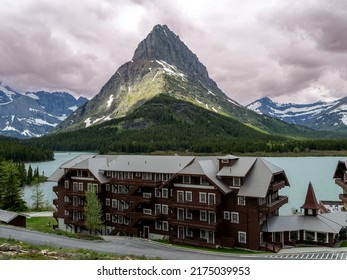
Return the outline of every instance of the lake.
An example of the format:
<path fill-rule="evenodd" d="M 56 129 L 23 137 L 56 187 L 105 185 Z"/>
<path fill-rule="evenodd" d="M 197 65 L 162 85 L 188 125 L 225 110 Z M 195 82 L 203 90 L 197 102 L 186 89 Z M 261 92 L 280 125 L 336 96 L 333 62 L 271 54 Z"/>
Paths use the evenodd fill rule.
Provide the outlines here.
<path fill-rule="evenodd" d="M 290 187 L 283 188 L 279 194 L 288 196 L 289 202 L 280 209 L 280 215 L 291 215 L 294 209 L 299 209 L 304 202 L 309 182 L 312 182 L 316 195 L 318 201 L 323 200 L 339 200 L 338 196 L 342 192 L 341 188 L 334 183 L 333 176 L 338 160 L 344 159 L 340 157 L 263 157 L 268 161 L 284 169 L 290 183 Z M 43 171 L 45 176 L 49 176 L 62 164 L 80 154 L 80 152 L 56 152 L 54 161 L 34 163 L 30 163 L 33 169 L 38 167 L 41 174 Z M 54 182 L 41 183 L 44 190 L 45 198 L 51 205 L 56 196 L 52 189 L 55 184 Z M 30 207 L 32 203 L 30 198 L 32 191 L 31 187 L 24 187 L 24 199 Z M 27 162 L 26 167 L 28 168 L 29 164 Z"/>

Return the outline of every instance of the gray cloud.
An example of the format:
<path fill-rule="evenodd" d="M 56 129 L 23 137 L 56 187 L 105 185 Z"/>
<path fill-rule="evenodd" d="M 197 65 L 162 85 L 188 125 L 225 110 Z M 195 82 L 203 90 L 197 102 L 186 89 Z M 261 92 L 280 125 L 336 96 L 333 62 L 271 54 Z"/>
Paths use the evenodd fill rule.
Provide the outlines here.
<path fill-rule="evenodd" d="M 268 96 L 276 100 L 304 102 L 343 97 L 347 92 L 346 72 L 347 58 L 347 5 L 342 1 L 326 1 L 272 0 L 258 4 L 254 1 L 221 0 L 217 3 L 211 0 L 189 1 L 124 0 L 51 1 L 29 0 L 16 5 L 14 1 L 0 0 L 4 2 L 0 11 L 0 80 L 19 90 L 37 90 L 42 88 L 52 90 L 69 90 L 77 95 L 94 96 L 117 69 L 122 64 L 130 60 L 138 44 L 151 30 L 155 24 L 167 24 L 188 46 L 206 66 L 211 76 L 225 93 L 243 105 L 263 96 Z"/>

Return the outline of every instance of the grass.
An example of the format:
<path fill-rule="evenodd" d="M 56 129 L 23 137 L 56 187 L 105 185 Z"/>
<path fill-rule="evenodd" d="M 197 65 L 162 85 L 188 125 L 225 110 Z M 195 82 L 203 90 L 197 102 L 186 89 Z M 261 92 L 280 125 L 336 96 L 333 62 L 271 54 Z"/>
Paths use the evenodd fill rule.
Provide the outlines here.
<path fill-rule="evenodd" d="M 21 242 L 11 239 L 6 239 L 0 238 L 0 246 L 3 244 L 8 244 L 16 249 L 7 253 L 0 250 L 0 260 L 66 260 L 143 260 L 148 259 L 142 256 L 135 256 L 131 255 L 127 256 L 121 256 L 114 254 L 109 254 L 99 253 L 92 251 L 84 249 L 76 249 L 78 250 L 68 249 L 56 248 L 49 246 L 38 246 L 26 243 Z"/>
<path fill-rule="evenodd" d="M 340 247 L 347 247 L 347 241 L 344 241 L 340 243 Z"/>

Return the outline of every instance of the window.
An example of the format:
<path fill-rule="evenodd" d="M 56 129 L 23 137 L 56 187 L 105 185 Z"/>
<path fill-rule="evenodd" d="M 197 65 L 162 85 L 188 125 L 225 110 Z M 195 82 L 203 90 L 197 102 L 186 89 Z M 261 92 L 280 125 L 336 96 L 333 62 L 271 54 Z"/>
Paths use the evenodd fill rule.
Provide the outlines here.
<path fill-rule="evenodd" d="M 150 215 L 152 215 L 152 209 L 150 209 L 144 208 L 143 210 L 143 214 Z"/>
<path fill-rule="evenodd" d="M 162 214 L 164 215 L 168 215 L 168 205 L 164 205 L 163 203 L 162 208 Z"/>
<path fill-rule="evenodd" d="M 213 193 L 209 193 L 208 196 L 208 205 L 215 205 L 216 203 L 216 195 Z"/>
<path fill-rule="evenodd" d="M 113 223 L 117 223 L 118 221 L 117 216 L 112 215 L 112 221 Z"/>
<path fill-rule="evenodd" d="M 239 177 L 233 177 L 233 186 L 237 186 L 237 187 L 241 186 L 241 178 Z"/>
<path fill-rule="evenodd" d="M 161 196 L 161 191 L 157 188 L 155 188 L 155 197 L 156 197 L 160 198 Z"/>
<path fill-rule="evenodd" d="M 200 177 L 200 185 L 210 185 L 209 181 L 204 177 Z"/>
<path fill-rule="evenodd" d="M 110 221 L 110 213 L 106 213 L 105 217 L 106 215 L 106 221 Z"/>
<path fill-rule="evenodd" d="M 207 215 L 206 211 L 200 211 L 200 221 L 207 221 Z"/>
<path fill-rule="evenodd" d="M 110 206 L 110 198 L 106 198 L 105 200 L 105 204 L 106 206 Z"/>
<path fill-rule="evenodd" d="M 180 208 L 178 208 L 177 211 L 177 220 L 184 220 L 184 209 Z"/>
<path fill-rule="evenodd" d="M 222 159 L 221 162 L 225 164 L 229 163 L 229 160 L 227 159 Z"/>
<path fill-rule="evenodd" d="M 238 225 L 239 221 L 239 213 L 237 212 L 231 212 L 231 217 L 230 215 L 231 219 L 231 223 L 237 223 Z"/>
<path fill-rule="evenodd" d="M 73 191 L 78 191 L 78 183 L 77 182 L 73 182 Z"/>
<path fill-rule="evenodd" d="M 105 189 L 107 190 L 105 191 L 110 191 L 110 184 L 106 184 Z"/>
<path fill-rule="evenodd" d="M 64 211 L 65 216 L 69 216 L 69 211 L 65 210 Z"/>
<path fill-rule="evenodd" d="M 190 191 L 186 191 L 185 194 L 185 201 L 192 202 L 192 192 Z"/>
<path fill-rule="evenodd" d="M 223 214 L 224 220 L 230 220 L 230 212 L 228 211 L 224 211 Z"/>
<path fill-rule="evenodd" d="M 162 224 L 162 230 L 165 231 L 169 231 L 169 225 L 167 221 L 163 221 Z"/>
<path fill-rule="evenodd" d="M 202 192 L 199 192 L 199 203 L 206 203 L 207 199 L 206 198 L 206 193 Z"/>
<path fill-rule="evenodd" d="M 82 212 L 78 212 L 79 220 L 83 220 L 84 218 L 84 214 Z"/>
<path fill-rule="evenodd" d="M 247 243 L 246 236 L 246 232 L 243 232 L 239 231 L 238 234 L 238 242 L 241 243 Z"/>
<path fill-rule="evenodd" d="M 163 188 L 162 191 L 162 197 L 164 198 L 168 198 L 168 189 L 167 188 Z"/>
<path fill-rule="evenodd" d="M 246 204 L 246 200 L 244 196 L 239 196 L 238 199 L 238 205 L 245 206 Z"/>
<path fill-rule="evenodd" d="M 122 215 L 118 216 L 118 224 L 123 224 L 124 222 L 124 216 L 120 216 Z"/>
<path fill-rule="evenodd" d="M 117 186 L 113 185 L 112 186 L 112 193 L 117 193 L 118 191 Z"/>
<path fill-rule="evenodd" d="M 142 179 L 145 180 L 152 180 L 152 173 L 142 173 Z"/>
<path fill-rule="evenodd" d="M 204 240 L 206 240 L 206 230 L 200 230 L 200 238 Z"/>
<path fill-rule="evenodd" d="M 162 210 L 161 204 L 155 204 L 155 215 L 160 215 L 161 213 L 161 208 Z"/>
<path fill-rule="evenodd" d="M 189 176 L 183 176 L 182 179 L 182 183 L 185 184 L 190 184 L 191 182 L 191 177 Z"/>
<path fill-rule="evenodd" d="M 141 177 L 141 173 L 140 172 L 136 172 L 135 175 L 137 177 Z"/>
<path fill-rule="evenodd" d="M 116 199 L 112 199 L 112 208 L 117 208 L 117 200 Z"/>
<path fill-rule="evenodd" d="M 177 202 L 184 202 L 184 192 L 182 191 L 177 191 Z"/>
<path fill-rule="evenodd" d="M 67 189 L 69 189 L 69 181 L 65 180 L 64 183 L 64 187 Z"/>
<path fill-rule="evenodd" d="M 157 230 L 161 230 L 162 228 L 162 226 L 161 221 L 155 221 L 155 229 Z"/>
<path fill-rule="evenodd" d="M 83 184 L 81 181 L 78 185 L 78 189 L 79 191 L 83 191 Z"/>
<path fill-rule="evenodd" d="M 186 209 L 186 219 L 191 220 L 192 220 L 192 211 L 190 209 Z"/>
<path fill-rule="evenodd" d="M 111 177 L 111 171 L 107 171 L 106 174 L 107 177 Z"/>
<path fill-rule="evenodd" d="M 69 202 L 70 200 L 68 196 L 64 196 L 64 202 Z"/>

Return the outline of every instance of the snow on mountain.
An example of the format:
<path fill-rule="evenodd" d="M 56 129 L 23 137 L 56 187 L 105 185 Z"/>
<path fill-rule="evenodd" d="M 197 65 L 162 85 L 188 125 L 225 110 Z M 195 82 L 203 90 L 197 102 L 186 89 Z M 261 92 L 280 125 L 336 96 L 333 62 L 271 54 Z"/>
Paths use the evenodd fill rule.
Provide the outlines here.
<path fill-rule="evenodd" d="M 82 97 L 76 100 L 77 99 L 70 94 L 65 92 L 43 92 L 45 91 L 21 93 L 15 91 L 8 87 L 2 86 L 0 82 L 0 135 L 21 138 L 39 137 L 46 134 L 64 120 L 80 106 L 88 100 Z"/>
<path fill-rule="evenodd" d="M 309 104 L 299 104 L 289 103 L 283 104 L 274 102 L 266 97 L 257 100 L 247 106 L 247 108 L 261 114 L 270 116 L 292 124 L 297 124 L 306 126 L 318 130 L 342 131 L 347 130 L 347 98 L 344 98 L 330 102 L 324 102 L 320 101 Z"/>

